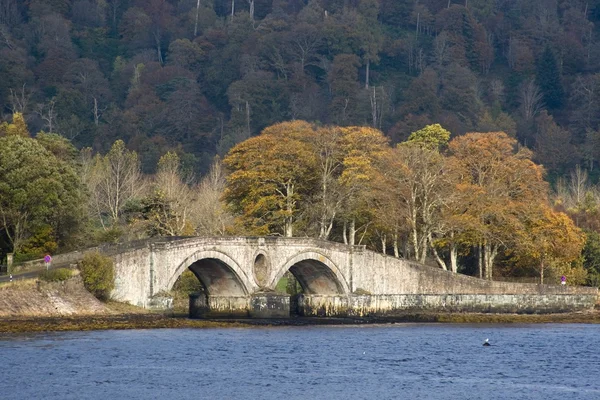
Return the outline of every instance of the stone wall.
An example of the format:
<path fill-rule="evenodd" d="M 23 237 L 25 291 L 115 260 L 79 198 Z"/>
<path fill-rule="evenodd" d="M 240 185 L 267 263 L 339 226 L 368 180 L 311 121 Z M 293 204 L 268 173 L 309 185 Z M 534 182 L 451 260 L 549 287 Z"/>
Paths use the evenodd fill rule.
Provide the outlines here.
<path fill-rule="evenodd" d="M 406 313 L 435 312 L 507 313 L 535 313 L 539 314 L 568 312 L 592 309 L 596 302 L 596 296 L 588 294 L 564 294 L 551 293 L 543 295 L 533 294 L 508 295 L 504 294 L 449 294 L 375 295 L 328 296 L 318 295 L 300 295 L 297 300 L 298 314 L 302 316 L 319 317 L 388 317 L 399 316 Z"/>

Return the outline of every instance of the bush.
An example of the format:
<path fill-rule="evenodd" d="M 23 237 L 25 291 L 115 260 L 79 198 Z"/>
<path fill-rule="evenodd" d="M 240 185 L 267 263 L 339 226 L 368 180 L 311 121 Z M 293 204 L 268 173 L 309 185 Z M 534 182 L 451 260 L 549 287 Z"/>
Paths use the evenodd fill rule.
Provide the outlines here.
<path fill-rule="evenodd" d="M 110 293 L 114 288 L 114 268 L 112 259 L 97 252 L 91 252 L 85 254 L 79 265 L 84 285 L 88 291 L 101 300 L 106 300 L 110 298 Z"/>
<path fill-rule="evenodd" d="M 45 271 L 39 275 L 39 279 L 46 282 L 59 282 L 68 280 L 72 275 L 72 271 L 67 268 L 59 268 Z"/>
<path fill-rule="evenodd" d="M 188 269 L 183 272 L 180 276 L 175 283 L 173 287 L 173 291 L 180 292 L 184 294 L 188 294 L 204 290 L 202 284 L 194 274 L 193 272 Z"/>

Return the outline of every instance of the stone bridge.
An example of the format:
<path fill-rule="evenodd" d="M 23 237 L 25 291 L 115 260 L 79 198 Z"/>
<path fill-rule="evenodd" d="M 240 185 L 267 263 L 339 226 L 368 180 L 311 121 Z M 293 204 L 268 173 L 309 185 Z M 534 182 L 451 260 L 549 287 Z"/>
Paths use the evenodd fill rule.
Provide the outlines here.
<path fill-rule="evenodd" d="M 408 311 L 554 312 L 593 308 L 598 294 L 597 288 L 508 283 L 483 280 L 427 266 L 366 250 L 364 246 L 351 246 L 308 238 L 252 237 L 223 237 L 217 238 L 196 237 L 192 238 L 149 240 L 103 249 L 115 262 L 115 288 L 112 294 L 114 299 L 145 307 L 162 307 L 168 293 L 184 270 L 190 269 L 202 283 L 205 292 L 190 298 L 190 313 L 197 316 L 234 316 L 277 317 L 289 315 L 291 308 L 302 315 L 356 316 L 375 315 L 391 315 Z M 296 300 L 273 291 L 286 271 L 291 271 L 302 287 L 304 293 Z"/>

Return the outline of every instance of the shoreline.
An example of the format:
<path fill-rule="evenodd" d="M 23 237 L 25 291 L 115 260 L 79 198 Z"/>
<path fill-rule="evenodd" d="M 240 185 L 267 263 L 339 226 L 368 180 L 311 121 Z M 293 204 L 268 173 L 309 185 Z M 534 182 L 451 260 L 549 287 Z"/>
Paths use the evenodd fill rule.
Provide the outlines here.
<path fill-rule="evenodd" d="M 84 315 L 61 317 L 14 317 L 0 318 L 0 333 L 7 334 L 41 332 L 144 329 L 183 329 L 187 328 L 198 329 L 300 326 L 357 325 L 407 323 L 439 323 L 462 324 L 535 324 L 558 323 L 600 324 L 600 310 L 559 314 L 492 314 L 462 313 L 437 313 L 407 314 L 398 316 L 381 318 L 326 318 L 292 317 L 288 319 L 191 319 L 184 315 L 171 315 L 147 313 L 128 313 L 108 315 Z"/>

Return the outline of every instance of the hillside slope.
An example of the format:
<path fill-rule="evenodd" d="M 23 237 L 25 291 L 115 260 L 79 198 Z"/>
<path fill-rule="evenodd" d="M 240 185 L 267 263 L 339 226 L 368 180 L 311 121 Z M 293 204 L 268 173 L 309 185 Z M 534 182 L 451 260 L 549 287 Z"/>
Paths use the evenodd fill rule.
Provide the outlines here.
<path fill-rule="evenodd" d="M 0 318 L 4 317 L 61 316 L 111 314 L 110 310 L 85 289 L 80 276 L 75 276 L 67 281 L 49 283 L 31 280 L 0 286 Z"/>

